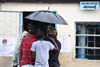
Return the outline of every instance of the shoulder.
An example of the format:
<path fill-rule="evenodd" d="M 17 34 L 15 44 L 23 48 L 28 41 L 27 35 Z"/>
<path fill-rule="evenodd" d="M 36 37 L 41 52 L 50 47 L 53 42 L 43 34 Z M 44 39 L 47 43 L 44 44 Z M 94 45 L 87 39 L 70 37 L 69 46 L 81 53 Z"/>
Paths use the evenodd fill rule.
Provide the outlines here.
<path fill-rule="evenodd" d="M 48 41 L 44 40 L 45 43 L 50 43 L 52 42 Z"/>
<path fill-rule="evenodd" d="M 48 41 L 45 41 L 45 44 L 49 46 L 53 46 L 52 42 Z"/>
<path fill-rule="evenodd" d="M 26 40 L 30 38 L 30 36 L 26 36 L 28 37 L 23 37 L 22 40 Z"/>
<path fill-rule="evenodd" d="M 22 43 L 27 41 L 28 40 L 30 39 L 27 37 L 23 37 L 22 39 Z"/>
<path fill-rule="evenodd" d="M 37 38 L 33 35 L 29 35 L 31 36 L 23 37 L 23 40 L 28 40 L 32 39 L 37 40 Z"/>
<path fill-rule="evenodd" d="M 38 42 L 39 41 L 36 41 L 32 43 L 32 47 L 37 47 L 39 45 Z"/>
<path fill-rule="evenodd" d="M 39 41 L 36 41 L 31 44 L 39 44 Z"/>
<path fill-rule="evenodd" d="M 30 37 L 35 38 L 37 39 L 35 35 L 30 35 Z"/>
<path fill-rule="evenodd" d="M 62 43 L 58 40 L 55 41 L 59 44 L 60 44 Z"/>
<path fill-rule="evenodd" d="M 58 40 L 56 40 L 56 42 L 60 51 L 61 48 L 61 42 Z"/>

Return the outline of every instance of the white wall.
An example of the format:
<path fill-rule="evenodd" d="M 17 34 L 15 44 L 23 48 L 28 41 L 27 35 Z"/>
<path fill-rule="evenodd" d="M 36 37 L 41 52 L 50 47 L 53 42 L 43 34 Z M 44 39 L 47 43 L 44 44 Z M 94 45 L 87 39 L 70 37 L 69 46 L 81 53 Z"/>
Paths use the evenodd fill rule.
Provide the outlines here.
<path fill-rule="evenodd" d="M 100 9 L 95 11 L 84 11 L 80 10 L 80 4 L 79 3 L 73 4 L 69 3 L 68 5 L 68 3 L 62 4 L 58 3 L 60 4 L 51 4 L 37 3 L 2 3 L 1 6 L 1 10 L 4 11 L 29 11 L 44 10 L 48 10 L 48 7 L 50 7 L 50 10 L 54 10 L 58 12 L 58 14 L 60 14 L 68 23 L 68 25 L 58 25 L 60 24 L 56 25 L 59 27 L 57 27 L 59 36 L 61 34 L 66 34 L 71 35 L 72 41 L 73 47 L 75 43 L 75 37 L 74 39 L 75 34 L 74 36 L 75 32 L 75 22 L 100 22 L 100 14 L 99 16 L 100 12 Z"/>
<path fill-rule="evenodd" d="M 0 61 L 0 67 L 12 67 L 13 63 L 12 65 L 13 61 L 13 56 L 14 48 L 17 44 L 18 46 L 19 36 L 19 18 L 20 20 L 19 15 L 21 13 L 15 12 L 8 12 L 4 11 L 6 12 L 1 11 L 0 14 L 0 59 L 1 63 Z M 7 44 L 4 45 L 2 42 L 2 40 L 3 40 L 6 39 L 7 40 Z M 9 54 L 9 51 L 13 53 Z M 5 63 L 6 61 L 6 65 Z"/>
<path fill-rule="evenodd" d="M 54 10 L 58 12 L 58 14 L 60 14 L 68 23 L 68 25 L 59 25 L 59 24 L 57 25 L 58 33 L 59 35 L 63 34 L 67 35 L 71 35 L 71 41 L 72 45 L 71 45 L 73 49 L 72 48 L 72 52 L 66 54 L 66 55 L 61 53 L 61 59 L 62 67 L 73 67 L 75 66 L 80 67 L 84 66 L 82 67 L 86 66 L 84 67 L 88 66 L 87 67 L 91 66 L 92 63 L 92 67 L 99 67 L 100 64 L 97 62 L 97 63 L 89 61 L 88 65 L 87 62 L 87 61 L 82 62 L 75 60 L 74 52 L 75 44 L 75 22 L 100 22 L 100 14 L 99 16 L 100 12 L 100 9 L 95 11 L 84 11 L 80 10 L 80 5 L 79 3 L 75 4 L 68 3 L 62 4 L 58 3 L 60 4 L 49 4 L 33 3 L 2 3 L 1 6 L 1 10 L 4 11 L 29 11 L 44 10 L 48 10 L 48 7 L 50 7 L 50 10 Z M 65 58 L 63 60 L 63 54 Z"/>
<path fill-rule="evenodd" d="M 19 13 L 13 12 L 0 12 L 0 38 L 3 37 L 7 38 L 5 37 L 10 38 L 17 38 L 18 36 L 17 32 L 18 33 L 19 32 L 18 28 L 19 22 Z"/>
<path fill-rule="evenodd" d="M 64 28 L 63 30 L 61 30 L 63 34 L 63 30 L 64 30 L 64 33 L 72 33 L 74 31 L 74 22 L 79 22 L 80 21 L 80 22 L 87 21 L 87 22 L 90 22 L 91 21 L 91 22 L 99 22 L 100 20 L 99 17 L 100 17 L 99 13 L 100 14 L 100 9 L 96 11 L 82 11 L 82 10 L 80 10 L 80 5 L 78 3 L 77 4 L 71 4 L 70 3 L 68 4 L 67 2 L 66 4 L 41 4 L 41 3 L 29 3 L 28 5 L 27 3 L 13 3 L 13 4 L 12 3 L 3 3 L 1 4 L 1 10 L 3 10 L 3 11 L 36 11 L 36 10 L 48 10 L 48 7 L 50 7 L 50 10 L 56 10 L 68 22 L 69 25 L 65 26 L 62 25 L 60 26 L 61 28 L 62 29 L 62 26 Z M 69 28 L 65 31 L 65 28 Z M 72 31 L 69 30 L 71 29 Z M 59 26 L 59 25 L 58 25 Z M 72 29 L 71 28 L 72 28 Z"/>

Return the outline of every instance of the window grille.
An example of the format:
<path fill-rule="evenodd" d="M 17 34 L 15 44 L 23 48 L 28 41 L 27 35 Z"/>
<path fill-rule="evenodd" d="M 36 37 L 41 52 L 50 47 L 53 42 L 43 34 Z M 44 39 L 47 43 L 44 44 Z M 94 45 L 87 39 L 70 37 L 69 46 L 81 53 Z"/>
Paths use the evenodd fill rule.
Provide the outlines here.
<path fill-rule="evenodd" d="M 81 59 L 85 59 L 96 60 L 100 60 L 100 23 L 76 23 L 76 48 L 75 46 L 76 54 L 76 58 Z"/>

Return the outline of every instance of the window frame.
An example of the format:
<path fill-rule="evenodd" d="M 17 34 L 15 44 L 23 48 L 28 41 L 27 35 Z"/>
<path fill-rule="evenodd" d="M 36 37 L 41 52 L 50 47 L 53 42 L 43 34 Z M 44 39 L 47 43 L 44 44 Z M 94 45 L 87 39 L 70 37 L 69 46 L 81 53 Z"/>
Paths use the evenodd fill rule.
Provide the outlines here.
<path fill-rule="evenodd" d="M 76 43 L 76 37 L 88 37 L 89 36 L 100 37 L 100 34 L 86 34 L 88 33 L 84 34 L 81 34 L 77 33 L 79 34 L 76 33 L 77 29 L 76 27 L 78 23 L 85 23 L 84 25 L 86 26 L 85 24 L 89 23 L 95 24 L 93 23 L 99 23 L 100 25 L 100 22 L 76 22 L 75 25 L 75 57 L 76 59 L 80 59 L 81 61 L 81 59 L 86 60 L 93 60 L 94 62 L 94 59 L 90 59 L 82 58 L 77 58 L 76 55 L 77 55 L 76 50 L 77 48 L 82 49 L 80 48 L 89 49 L 100 49 L 100 47 L 94 47 L 82 46 L 77 46 Z M 86 29 L 86 31 L 87 31 L 87 30 Z M 86 56 L 86 53 L 85 54 Z M 96 59 L 95 58 L 95 60 L 96 60 Z M 99 58 L 99 60 L 100 60 L 100 59 Z"/>

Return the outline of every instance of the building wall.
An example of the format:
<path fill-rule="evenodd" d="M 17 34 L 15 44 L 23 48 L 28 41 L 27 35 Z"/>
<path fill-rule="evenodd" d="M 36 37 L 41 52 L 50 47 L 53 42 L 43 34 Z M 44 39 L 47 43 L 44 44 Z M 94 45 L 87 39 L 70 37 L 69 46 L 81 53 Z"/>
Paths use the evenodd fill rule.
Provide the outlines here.
<path fill-rule="evenodd" d="M 74 51 L 75 47 L 75 22 L 100 22 L 100 14 L 99 16 L 100 12 L 100 9 L 95 11 L 84 11 L 80 10 L 80 6 L 79 2 L 78 4 L 74 4 L 68 3 L 62 4 L 58 3 L 60 4 L 49 4 L 33 3 L 28 3 L 30 4 L 24 3 L 2 3 L 1 6 L 1 11 L 29 11 L 44 10 L 48 10 L 48 8 L 49 6 L 50 8 L 49 10 L 56 11 L 68 22 L 68 25 L 59 25 L 58 23 L 57 28 L 58 32 L 58 36 L 62 34 L 66 35 L 70 35 L 71 41 L 71 46 L 72 50 L 68 52 L 62 52 L 61 51 L 60 56 L 59 58 L 61 63 L 61 67 L 99 67 L 100 65 L 100 61 L 94 61 L 90 60 L 92 61 L 86 60 L 79 60 L 75 58 L 75 49 Z"/>
<path fill-rule="evenodd" d="M 9 47 L 6 45 L 13 45 L 11 47 L 18 45 L 19 39 L 19 13 L 17 12 L 5 12 L 1 11 L 0 14 L 0 67 L 12 67 L 13 63 L 12 65 L 13 61 L 13 57 L 11 55 L 10 56 L 8 52 L 9 50 L 9 49 L 5 47 Z M 2 41 L 4 39 L 8 40 L 7 41 L 7 44 L 3 44 Z M 12 47 L 10 50 L 14 50 Z M 5 54 L 8 54 L 8 56 L 5 56 Z M 14 44 L 13 42 L 17 42 Z M 13 41 L 12 43 L 12 39 Z"/>

